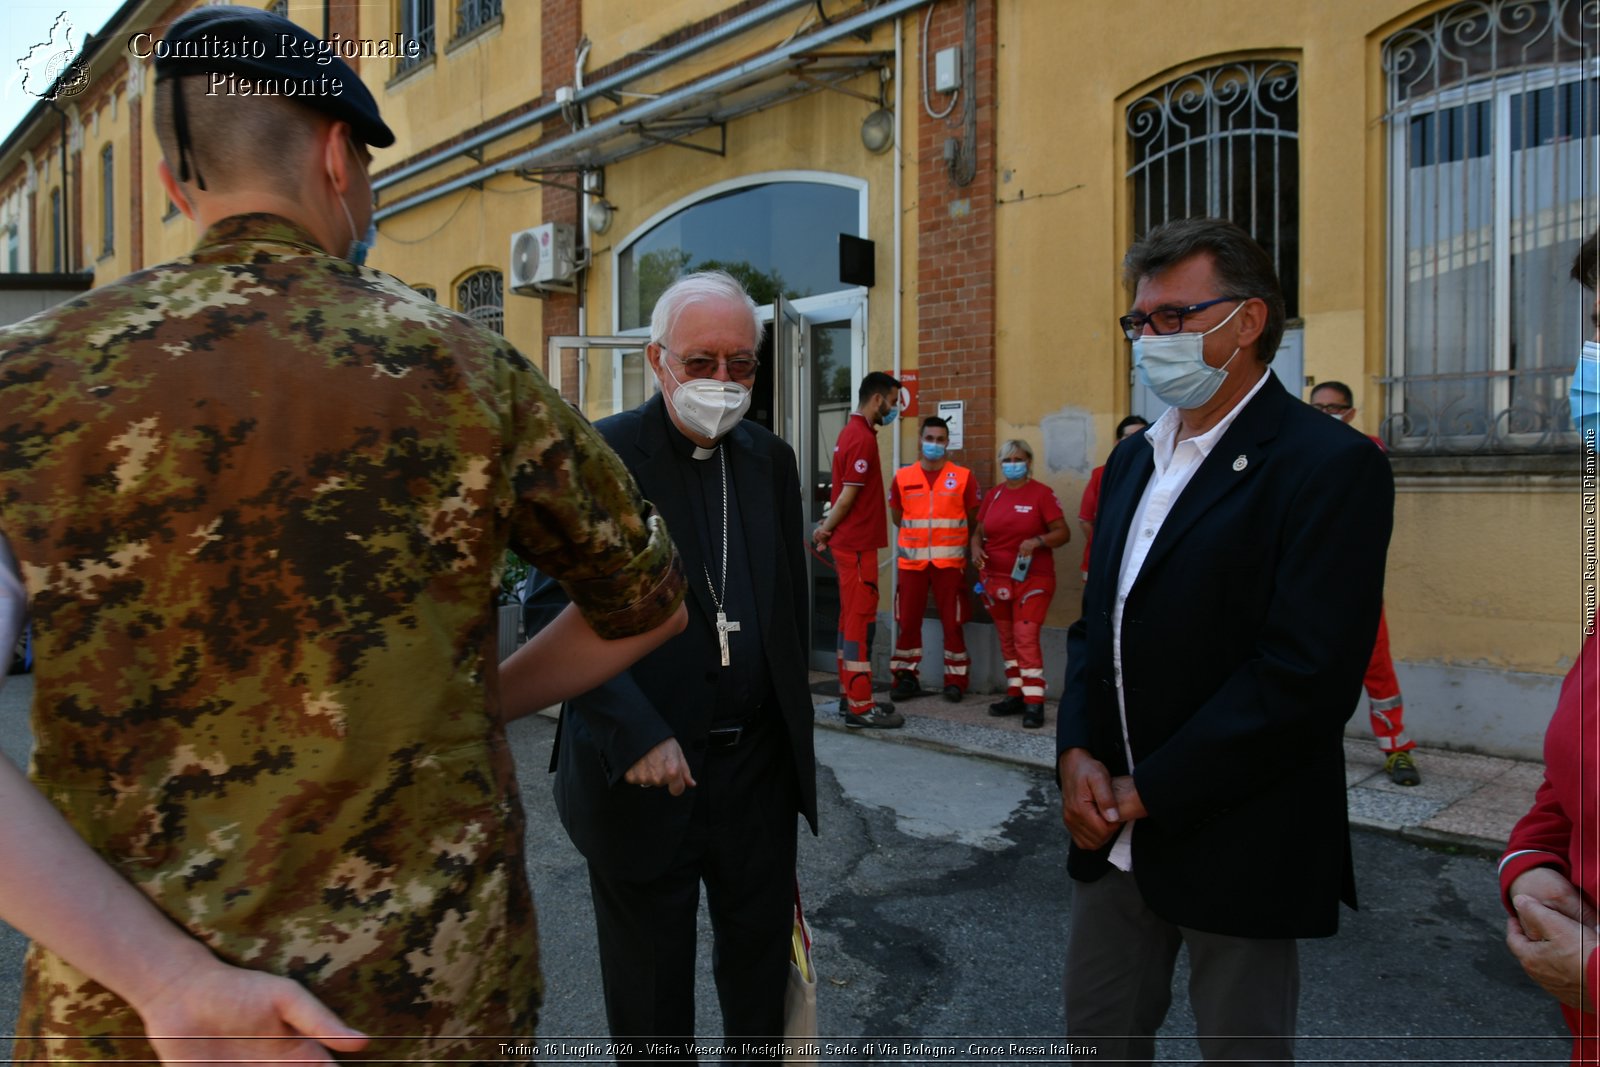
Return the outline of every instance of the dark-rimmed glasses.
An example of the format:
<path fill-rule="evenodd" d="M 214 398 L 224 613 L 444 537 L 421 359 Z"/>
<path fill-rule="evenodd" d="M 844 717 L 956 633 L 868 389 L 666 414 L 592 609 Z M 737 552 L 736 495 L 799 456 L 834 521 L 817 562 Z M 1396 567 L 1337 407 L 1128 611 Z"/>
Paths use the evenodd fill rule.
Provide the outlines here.
<path fill-rule="evenodd" d="M 753 378 L 760 365 L 759 360 L 752 352 L 738 351 L 724 357 L 720 357 L 701 352 L 691 352 L 680 356 L 663 345 L 662 350 L 682 365 L 690 378 L 710 378 L 715 376 L 720 366 L 725 365 L 730 378 L 741 381 Z"/>
<path fill-rule="evenodd" d="M 1313 403 L 1309 406 L 1320 412 L 1327 414 L 1340 414 L 1352 410 L 1353 405 L 1340 402 L 1334 402 L 1332 403 Z"/>
<path fill-rule="evenodd" d="M 1232 301 L 1243 302 L 1251 297 L 1225 296 L 1183 307 L 1159 307 L 1147 315 L 1135 310 L 1121 317 L 1118 321 L 1126 338 L 1131 341 L 1142 335 L 1147 325 L 1156 335 L 1171 335 L 1182 331 L 1186 317 L 1220 303 Z"/>

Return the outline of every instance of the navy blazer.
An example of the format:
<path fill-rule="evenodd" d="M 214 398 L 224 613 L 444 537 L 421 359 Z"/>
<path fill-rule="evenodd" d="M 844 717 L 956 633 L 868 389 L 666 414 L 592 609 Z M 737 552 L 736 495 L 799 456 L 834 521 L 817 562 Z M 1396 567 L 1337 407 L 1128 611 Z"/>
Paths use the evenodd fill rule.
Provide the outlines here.
<path fill-rule="evenodd" d="M 1171 923 L 1216 933 L 1265 938 L 1329 936 L 1337 931 L 1339 899 L 1355 906 L 1342 749 L 1343 727 L 1356 707 L 1375 638 L 1393 513 L 1393 481 L 1387 458 L 1367 437 L 1293 398 L 1272 375 L 1239 414 L 1175 501 L 1125 602 L 1121 636 L 1124 688 L 1135 785 L 1149 815 L 1133 824 L 1133 874 L 1149 908 Z M 1152 448 L 1141 433 L 1116 446 L 1105 470 L 1081 618 L 1069 629 L 1067 678 L 1058 716 L 1058 749 L 1087 748 L 1114 776 L 1128 773 L 1112 660 L 1112 613 L 1129 525 L 1154 468 Z M 1105 874 L 1110 847 L 1089 851 L 1071 846 L 1068 873 L 1089 882 Z"/>
<path fill-rule="evenodd" d="M 715 700 L 719 646 L 714 627 L 715 609 L 704 582 L 689 581 L 687 629 L 636 663 L 629 671 L 563 705 L 552 761 L 558 814 L 571 839 L 589 861 L 613 873 L 642 881 L 663 873 L 681 844 L 693 802 L 693 790 L 675 798 L 664 788 L 639 789 L 622 781 L 626 771 L 655 745 L 676 736 L 695 778 L 700 779 Z M 814 722 L 805 645 L 809 632 L 805 536 L 796 459 L 791 447 L 758 424 L 745 420 L 723 438 L 734 456 L 730 468 L 738 500 L 769 674 L 794 762 L 801 813 L 816 830 Z M 599 421 L 594 425 L 632 473 L 643 495 L 663 517 L 679 551 L 686 575 L 701 575 L 704 557 L 678 457 L 672 452 L 664 400 L 659 393 L 640 407 Z M 540 575 L 529 600 L 529 618 L 538 625 L 549 620 L 567 603 L 558 584 Z"/>

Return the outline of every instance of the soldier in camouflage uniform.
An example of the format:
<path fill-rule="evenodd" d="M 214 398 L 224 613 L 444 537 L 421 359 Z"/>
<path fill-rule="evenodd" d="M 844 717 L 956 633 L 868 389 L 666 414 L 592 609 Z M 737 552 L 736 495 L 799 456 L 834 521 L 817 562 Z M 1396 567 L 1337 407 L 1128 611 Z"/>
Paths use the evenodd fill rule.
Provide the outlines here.
<path fill-rule="evenodd" d="M 32 791 L 8 761 L 0 769 L 0 915 L 31 936 L 14 1057 L 19 1060 L 324 1057 L 326 1048 L 378 1058 L 504 1062 L 498 1040 L 533 1033 L 541 996 L 534 911 L 525 872 L 523 820 L 502 715 L 525 713 L 591 687 L 681 628 L 683 583 L 671 542 L 612 452 L 509 344 L 388 276 L 327 253 L 353 243 L 370 201 L 365 146 L 394 140 L 352 72 L 336 101 L 205 100 L 197 66 L 158 64 L 156 116 L 168 193 L 207 229 L 194 253 L 98 289 L 0 333 L 0 554 L 14 555 L 37 639 Z M 507 546 L 562 579 L 578 610 L 497 669 L 494 599 Z M 305 32 L 261 12 L 207 8 L 176 23 L 167 35 L 262 36 Z M 262 122 L 283 124 L 252 163 L 250 145 L 209 145 L 224 119 L 259 141 Z M 280 1042 L 200 1040 L 210 1034 L 284 1035 Z M 262 69 L 215 60 L 219 68 L 259 78 Z"/>

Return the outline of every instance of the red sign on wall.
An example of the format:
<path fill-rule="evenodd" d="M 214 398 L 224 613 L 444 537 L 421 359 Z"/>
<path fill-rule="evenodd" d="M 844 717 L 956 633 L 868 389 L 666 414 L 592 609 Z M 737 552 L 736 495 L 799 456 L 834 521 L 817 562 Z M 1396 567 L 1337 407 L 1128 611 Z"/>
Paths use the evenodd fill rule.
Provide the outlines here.
<path fill-rule="evenodd" d="M 905 419 L 915 418 L 919 415 L 917 411 L 918 385 L 918 372 L 914 370 L 902 372 L 899 377 L 901 384 L 899 405 L 900 409 L 900 418 Z"/>

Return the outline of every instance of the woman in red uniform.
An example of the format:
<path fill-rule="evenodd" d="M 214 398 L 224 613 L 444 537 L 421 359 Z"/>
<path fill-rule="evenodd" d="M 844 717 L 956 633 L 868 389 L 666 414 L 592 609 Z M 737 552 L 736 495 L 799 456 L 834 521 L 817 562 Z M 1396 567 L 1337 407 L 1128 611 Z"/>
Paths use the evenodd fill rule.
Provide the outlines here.
<path fill-rule="evenodd" d="M 981 573 L 985 603 L 995 623 L 1005 661 L 1008 686 L 1006 698 L 990 706 L 991 715 L 1004 716 L 1023 712 L 1023 726 L 1036 729 L 1044 724 L 1045 682 L 1039 634 L 1056 585 L 1052 549 L 1066 544 L 1071 539 L 1064 513 L 1052 489 L 1031 479 L 1032 449 L 1026 442 L 1015 438 L 1004 443 L 999 452 L 1004 481 L 990 490 L 981 504 L 969 554 Z"/>
<path fill-rule="evenodd" d="M 1093 469 L 1081 499 L 1078 519 L 1085 538 L 1081 566 L 1082 577 L 1086 582 L 1094 525 L 1097 519 L 1100 485 L 1104 469 L 1102 465 Z M 1118 443 L 1135 433 L 1148 428 L 1150 423 L 1141 416 L 1135 414 L 1126 417 L 1120 421 L 1116 429 L 1116 439 Z"/>

